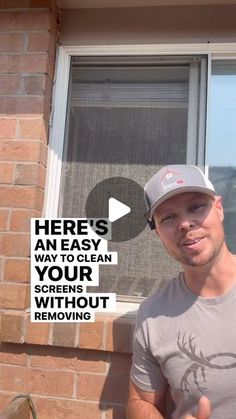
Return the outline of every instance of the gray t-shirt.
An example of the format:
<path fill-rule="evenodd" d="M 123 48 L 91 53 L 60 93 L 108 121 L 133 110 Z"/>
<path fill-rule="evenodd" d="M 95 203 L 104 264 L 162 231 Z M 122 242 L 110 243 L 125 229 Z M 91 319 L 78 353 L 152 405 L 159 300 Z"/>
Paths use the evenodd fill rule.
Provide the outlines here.
<path fill-rule="evenodd" d="M 176 408 L 171 418 L 178 419 L 187 413 L 196 414 L 198 400 L 203 394 L 209 398 L 212 408 L 211 419 L 236 419 L 236 285 L 227 293 L 219 297 L 209 299 L 195 295 L 186 286 L 182 274 L 177 278 L 173 279 L 164 289 L 152 296 L 142 303 L 137 315 L 137 322 L 134 337 L 134 350 L 131 377 L 134 383 L 141 389 L 145 391 L 160 391 L 168 385 Z"/>

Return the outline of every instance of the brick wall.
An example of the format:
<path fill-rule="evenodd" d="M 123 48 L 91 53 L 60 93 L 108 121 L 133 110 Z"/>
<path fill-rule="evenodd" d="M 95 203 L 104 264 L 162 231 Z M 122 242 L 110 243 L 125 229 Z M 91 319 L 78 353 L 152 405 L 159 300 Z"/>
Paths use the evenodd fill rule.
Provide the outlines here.
<path fill-rule="evenodd" d="M 0 244 L 1 264 L 0 309 L 23 310 L 29 306 L 28 290 L 29 276 L 29 222 L 31 217 L 40 215 L 42 209 L 43 201 L 47 153 L 47 144 L 52 82 L 53 76 L 57 35 L 57 12 L 54 4 L 49 0 L 2 0 L 0 4 L 1 9 L 0 18 L 0 90 L 1 94 L 0 109 L 0 211 L 1 227 Z"/>
<path fill-rule="evenodd" d="M 30 393 L 35 404 L 39 419 L 83 419 L 124 419 L 124 409 L 127 399 L 128 380 L 130 365 L 131 339 L 133 328 L 133 322 L 125 318 L 116 318 L 100 316 L 95 323 L 85 324 L 50 324 L 40 323 L 32 324 L 27 315 L 3 314 L 2 319 L 2 344 L 0 348 L 0 389 L 0 409 L 4 407 L 15 394 L 21 392 Z"/>
<path fill-rule="evenodd" d="M 98 316 L 95 323 L 84 324 L 30 323 L 29 314 L 5 313 L 1 317 L 1 335 L 2 343 L 0 347 L 0 410 L 5 407 L 15 394 L 22 393 L 30 393 L 35 404 L 39 419 L 124 419 L 128 391 L 128 381 L 131 358 L 130 353 L 134 321 L 126 318 L 121 318 Z"/>
<path fill-rule="evenodd" d="M 56 347 L 47 347 L 31 345 L 2 344 L 0 356 L 1 368 L 1 386 L 6 390 L 0 394 L 0 406 L 6 405 L 13 394 L 24 392 L 30 392 L 36 407 L 38 419 L 113 419 L 124 418 L 124 410 L 122 406 L 127 399 L 127 373 L 129 369 L 130 357 L 126 354 L 113 353 L 79 349 L 67 349 Z"/>
<path fill-rule="evenodd" d="M 0 367 L 0 411 L 18 393 L 30 393 L 35 403 L 39 419 L 76 419 L 124 419 L 124 405 L 127 399 L 128 377 L 130 364 L 131 340 L 134 322 L 126 318 L 117 318 L 97 316 L 95 323 L 83 324 L 31 324 L 29 317 L 29 295 L 30 279 L 29 264 L 30 218 L 41 215 L 43 206 L 52 86 L 58 30 L 59 12 L 53 0 L 0 0 L 0 209 Z"/>
<path fill-rule="evenodd" d="M 0 411 L 18 392 L 30 393 L 35 404 L 39 419 L 125 419 L 125 405 L 127 401 L 129 372 L 131 360 L 131 350 L 134 319 L 98 316 L 95 323 L 66 323 L 31 323 L 29 314 L 16 312 L 9 314 L 4 312 L 1 317 L 0 376 Z"/>

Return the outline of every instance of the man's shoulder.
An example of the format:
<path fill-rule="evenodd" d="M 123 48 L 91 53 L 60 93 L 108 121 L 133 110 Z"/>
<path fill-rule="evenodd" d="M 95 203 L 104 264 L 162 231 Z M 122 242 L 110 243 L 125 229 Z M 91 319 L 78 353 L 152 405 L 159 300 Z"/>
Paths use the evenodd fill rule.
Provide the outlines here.
<path fill-rule="evenodd" d="M 172 311 L 173 311 L 174 302 L 177 302 L 178 299 L 182 299 L 182 294 L 183 290 L 181 288 L 181 273 L 179 275 L 169 280 L 163 288 L 155 293 L 151 295 L 144 301 L 142 303 L 139 310 L 143 317 L 148 317 L 146 318 L 155 317 L 161 315 L 165 315 Z"/>

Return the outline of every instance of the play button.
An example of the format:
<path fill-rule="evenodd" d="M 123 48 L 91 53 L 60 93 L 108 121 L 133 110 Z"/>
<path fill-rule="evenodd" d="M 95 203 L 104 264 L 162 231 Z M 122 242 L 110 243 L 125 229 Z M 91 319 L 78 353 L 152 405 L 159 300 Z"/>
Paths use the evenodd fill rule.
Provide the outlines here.
<path fill-rule="evenodd" d="M 113 222 L 123 217 L 129 213 L 130 213 L 131 209 L 131 208 L 114 198 L 110 198 L 109 201 L 109 221 L 112 222 Z"/>
<path fill-rule="evenodd" d="M 143 188 L 136 182 L 130 179 L 123 177 L 111 177 L 99 182 L 91 191 L 86 202 L 86 218 L 107 218 L 112 224 L 112 235 L 111 240 L 115 242 L 127 241 L 137 236 L 142 232 L 146 225 L 146 221 L 144 215 L 146 210 L 144 202 L 144 195 Z"/>

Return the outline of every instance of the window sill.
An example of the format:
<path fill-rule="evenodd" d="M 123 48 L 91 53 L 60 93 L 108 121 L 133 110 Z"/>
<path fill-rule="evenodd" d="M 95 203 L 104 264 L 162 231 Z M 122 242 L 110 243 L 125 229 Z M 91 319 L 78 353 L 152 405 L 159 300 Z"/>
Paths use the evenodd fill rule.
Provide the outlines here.
<path fill-rule="evenodd" d="M 0 316 L 1 333 L 0 337 L 2 342 L 20 343 L 76 348 L 115 352 L 126 353 L 132 353 L 132 339 L 135 322 L 135 315 L 133 311 L 122 315 L 115 313 L 107 315 L 101 314 L 97 314 L 95 323 L 31 323 L 30 319 L 30 315 L 21 312 L 1 313 Z"/>

